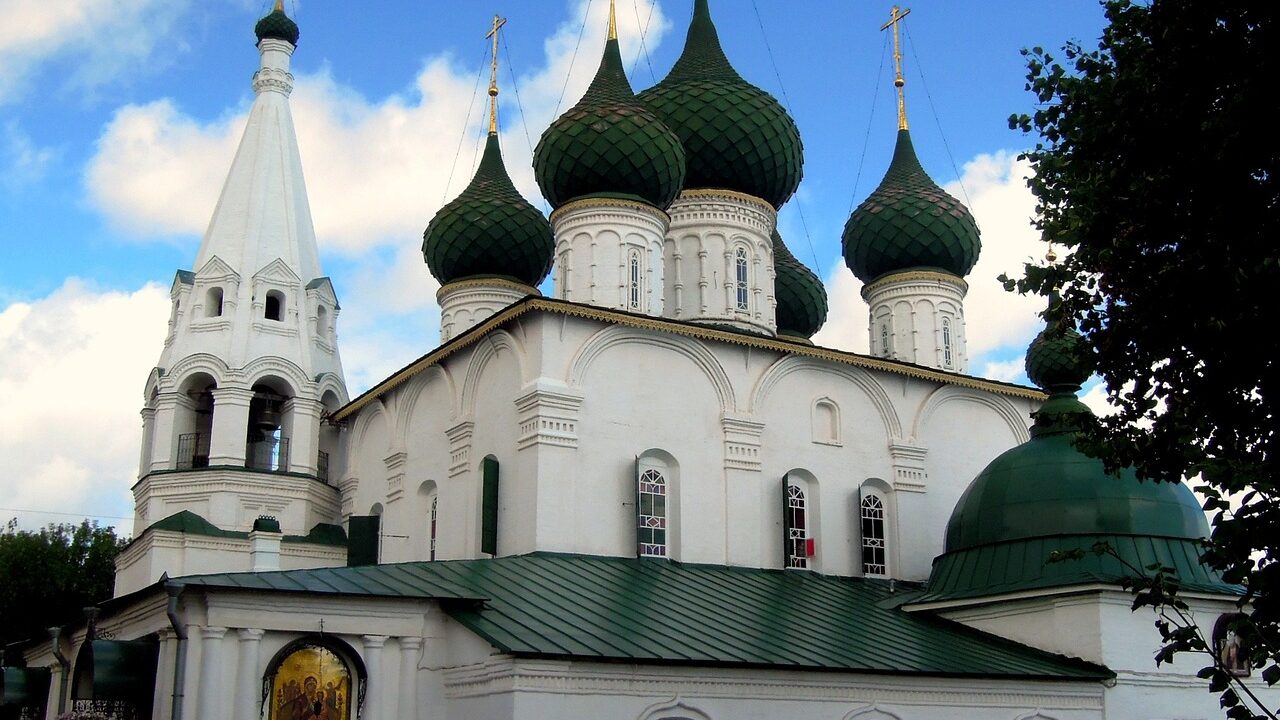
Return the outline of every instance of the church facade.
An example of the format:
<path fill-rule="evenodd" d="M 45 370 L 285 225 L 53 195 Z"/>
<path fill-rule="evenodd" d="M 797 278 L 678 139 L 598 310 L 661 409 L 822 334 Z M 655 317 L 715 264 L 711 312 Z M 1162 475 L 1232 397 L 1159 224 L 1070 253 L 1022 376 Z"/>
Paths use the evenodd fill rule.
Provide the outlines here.
<path fill-rule="evenodd" d="M 133 540 L 117 560 L 116 597 L 23 649 L 23 662 L 4 669 L 4 704 L 29 718 L 96 709 L 107 717 L 242 720 L 610 717 L 661 720 L 738 718 L 1065 720 L 1211 718 L 1221 715 L 1191 656 L 1157 668 L 1154 615 L 1131 612 L 1121 580 L 1154 560 L 1175 568 L 1195 617 L 1226 653 L 1237 591 L 1198 563 L 1196 545 L 1208 526 L 1191 492 L 1180 483 L 1139 483 L 1130 471 L 1110 476 L 1071 445 L 1085 407 L 1074 397 L 1091 372 L 1078 334 L 1051 325 L 1028 350 L 1030 388 L 969 376 L 963 300 L 982 243 L 971 214 L 920 167 L 901 111 L 895 155 L 882 183 L 850 218 L 843 237 L 847 265 L 866 284 L 871 354 L 820 348 L 809 339 L 824 322 L 828 302 L 820 280 L 787 250 L 775 218 L 802 180 L 803 146 L 795 124 L 776 100 L 738 75 L 721 49 L 707 0 L 696 0 L 684 51 L 666 80 L 636 95 L 626 77 L 612 25 L 596 77 L 582 99 L 544 131 L 533 158 L 537 182 L 553 210 L 548 219 L 515 191 L 498 146 L 495 68 L 488 140 L 472 183 L 426 225 L 423 259 L 440 284 L 441 345 L 352 400 L 346 390 L 337 342 L 338 297 L 320 266 L 288 101 L 299 29 L 279 5 L 256 26 L 261 61 L 248 126 L 192 270 L 176 274 L 169 334 L 147 387 Z M 1049 564 L 1050 553 L 1102 544 L 1114 552 Z M 552 298 L 536 289 L 553 276 Z"/>

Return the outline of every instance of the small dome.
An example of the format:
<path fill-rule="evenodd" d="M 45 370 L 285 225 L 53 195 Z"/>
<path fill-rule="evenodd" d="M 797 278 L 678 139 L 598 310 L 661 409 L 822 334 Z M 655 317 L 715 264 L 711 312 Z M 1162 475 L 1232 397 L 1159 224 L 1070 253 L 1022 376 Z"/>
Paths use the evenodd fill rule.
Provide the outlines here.
<path fill-rule="evenodd" d="M 542 135 L 535 151 L 534 166 L 536 180 L 545 198 L 557 208 L 574 199 L 590 196 L 616 197 L 641 201 L 665 210 L 679 193 L 685 174 L 685 155 L 678 138 L 657 116 L 637 100 L 625 75 L 617 39 L 609 38 L 597 73 L 586 93 L 577 105 L 559 117 Z"/>
<path fill-rule="evenodd" d="M 670 73 L 658 84 L 639 94 L 640 99 L 655 111 L 679 137 L 687 156 L 688 168 L 684 188 L 720 188 L 740 192 L 763 199 L 778 209 L 793 195 L 803 176 L 803 144 L 793 119 L 772 95 L 745 81 L 729 63 L 721 47 L 706 0 L 697 0 L 683 51 Z"/>
<path fill-rule="evenodd" d="M 462 193 L 437 213 L 424 232 L 423 252 L 430 271 L 443 284 L 467 277 L 492 276 L 512 278 L 533 287 L 541 282 L 550 270 L 554 253 L 554 240 L 550 226 L 545 217 L 516 190 L 504 166 L 496 134 L 489 134 L 480 164 L 472 181 Z"/>
<path fill-rule="evenodd" d="M 776 315 L 778 334 L 808 339 L 819 330 L 825 321 L 828 310 L 828 301 L 825 288 L 815 273 L 796 259 L 786 246 L 776 228 L 772 235 L 775 278 Z"/>
<path fill-rule="evenodd" d="M 961 277 L 965 276 L 977 261 L 981 247 L 979 232 L 971 213 L 961 202 L 947 193 L 930 178 L 919 163 L 908 130 L 899 130 L 893 161 L 881 183 L 850 217 L 845 226 L 842 238 L 844 255 L 848 267 L 864 282 L 870 282 L 886 274 L 915 268 L 940 270 Z"/>
<path fill-rule="evenodd" d="M 1056 323 L 1049 326 L 1036 337 L 1028 348 L 1025 363 L 1026 374 L 1035 385 L 1049 391 L 1059 388 L 1075 391 L 1084 383 L 1092 373 L 1091 353 L 1087 343 L 1074 329 Z"/>
<path fill-rule="evenodd" d="M 259 42 L 265 39 L 276 39 L 286 41 L 296 46 L 300 35 L 298 25 L 285 14 L 282 3 L 278 2 L 273 11 L 259 20 L 255 26 L 255 33 Z"/>

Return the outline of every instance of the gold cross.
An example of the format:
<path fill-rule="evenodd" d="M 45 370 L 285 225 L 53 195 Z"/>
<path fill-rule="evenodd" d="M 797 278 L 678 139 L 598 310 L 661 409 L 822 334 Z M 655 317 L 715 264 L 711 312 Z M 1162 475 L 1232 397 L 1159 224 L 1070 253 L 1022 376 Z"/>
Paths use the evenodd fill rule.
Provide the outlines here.
<path fill-rule="evenodd" d="M 495 13 L 491 30 L 484 37 L 492 39 L 491 80 L 489 88 L 490 102 L 490 115 L 489 134 L 497 134 L 497 104 L 498 88 L 497 84 L 499 31 L 508 21 Z"/>
<path fill-rule="evenodd" d="M 891 10 L 890 20 L 879 29 L 883 31 L 892 27 L 893 31 L 895 71 L 895 85 L 897 89 L 898 109 L 898 130 L 904 130 L 908 129 L 905 110 L 904 89 L 905 83 L 902 72 L 902 56 L 900 47 L 899 24 L 911 11 L 910 9 L 900 11 L 899 7 L 895 5 Z"/>

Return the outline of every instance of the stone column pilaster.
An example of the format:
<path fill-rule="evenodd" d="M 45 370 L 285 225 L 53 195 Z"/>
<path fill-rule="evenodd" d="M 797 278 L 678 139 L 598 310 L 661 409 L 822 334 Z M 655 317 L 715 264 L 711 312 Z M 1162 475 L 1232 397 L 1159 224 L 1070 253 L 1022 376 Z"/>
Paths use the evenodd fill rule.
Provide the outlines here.
<path fill-rule="evenodd" d="M 382 672 L 382 651 L 388 636 L 376 635 L 366 635 L 362 637 L 364 653 L 364 662 L 368 678 L 368 683 L 366 691 L 365 710 L 362 720 L 384 720 L 383 705 L 385 688 L 387 684 Z"/>
<path fill-rule="evenodd" d="M 260 642 L 265 630 L 252 628 L 243 628 L 238 630 L 239 642 L 236 689 L 230 696 L 238 699 L 235 720 L 260 720 L 261 685 L 259 669 Z"/>
<path fill-rule="evenodd" d="M 250 406 L 254 393 L 248 388 L 222 387 L 213 390 L 214 403 L 209 462 L 210 466 L 227 465 L 244 467 L 246 458 L 246 447 Z"/>
<path fill-rule="evenodd" d="M 399 639 L 400 653 L 400 661 L 398 691 L 398 709 L 397 716 L 398 720 L 418 720 L 417 685 L 417 665 L 423 639 L 415 637 L 403 637 Z"/>
<path fill-rule="evenodd" d="M 202 656 L 198 686 L 199 690 L 199 718 L 222 718 L 227 716 L 226 700 L 233 695 L 223 686 L 222 673 L 224 662 L 222 647 L 222 641 L 227 631 L 226 627 L 202 627 L 201 631 L 202 641 Z"/>

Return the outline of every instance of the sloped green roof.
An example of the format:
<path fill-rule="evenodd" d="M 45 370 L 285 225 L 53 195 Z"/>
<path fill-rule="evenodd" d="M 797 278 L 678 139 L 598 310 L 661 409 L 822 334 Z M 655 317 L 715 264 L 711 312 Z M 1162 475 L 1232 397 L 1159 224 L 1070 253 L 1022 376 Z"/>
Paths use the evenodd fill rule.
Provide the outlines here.
<path fill-rule="evenodd" d="M 818 331 L 824 323 L 828 312 L 828 300 L 824 286 L 815 273 L 803 264 L 790 252 L 780 235 L 775 228 L 772 236 L 775 277 L 776 317 L 778 334 L 809 338 Z"/>
<path fill-rule="evenodd" d="M 778 209 L 793 195 L 803 176 L 803 145 L 796 123 L 772 95 L 745 81 L 731 65 L 723 51 L 706 0 L 696 0 L 683 52 L 666 78 L 638 95 L 681 138 L 688 164 L 684 188 L 724 188 L 761 198 Z"/>
<path fill-rule="evenodd" d="M 472 181 L 459 196 L 439 210 L 425 230 L 423 244 L 424 257 L 433 276 L 443 284 L 464 278 L 483 276 L 509 277 L 532 286 L 541 282 L 550 270 L 554 253 L 554 238 L 547 219 L 517 191 L 504 166 L 497 135 L 492 133 L 487 138 L 483 156 Z"/>
<path fill-rule="evenodd" d="M 286 41 L 296 46 L 300 35 L 300 31 L 298 25 L 286 15 L 282 8 L 278 5 L 273 11 L 259 20 L 255 26 L 255 34 L 259 41 L 266 39 L 277 39 Z"/>
<path fill-rule="evenodd" d="M 892 163 L 881 183 L 848 219 L 843 232 L 842 241 L 846 263 L 859 279 L 868 282 L 889 273 L 916 268 L 941 270 L 963 278 L 978 260 L 981 247 L 979 232 L 971 213 L 961 202 L 947 193 L 930 178 L 919 163 L 908 130 L 899 130 Z"/>
<path fill-rule="evenodd" d="M 192 535 L 233 539 L 247 539 L 250 533 L 242 531 L 222 530 L 201 516 L 191 511 L 180 511 L 148 526 L 135 540 L 139 539 L 144 533 L 155 530 L 175 532 Z M 343 546 L 347 544 L 346 534 L 341 526 L 325 523 L 317 523 L 306 536 L 290 535 L 283 535 L 281 541 L 287 543 Z M 254 530 L 270 528 L 259 528 L 259 522 L 255 521 Z M 279 531 L 278 521 L 275 532 Z"/>
<path fill-rule="evenodd" d="M 887 581 L 825 576 L 814 573 L 687 564 L 670 561 L 536 553 L 531 555 L 481 560 L 425 562 L 375 566 L 198 576 L 170 581 L 183 586 L 439 600 L 453 618 L 502 651 L 522 656 L 698 665 L 740 666 L 945 676 L 1101 680 L 1113 675 L 1104 667 L 1036 650 L 923 614 L 910 614 L 897 608 L 910 594 L 900 582 L 896 589 Z"/>
<path fill-rule="evenodd" d="M 535 151 L 534 164 L 535 176 L 544 196 L 556 208 L 574 199 L 602 194 L 640 200 L 665 210 L 680 192 L 685 174 L 685 155 L 679 139 L 656 115 L 637 100 L 626 77 L 617 39 L 607 39 L 599 70 L 579 103 L 559 117 L 542 135 Z"/>

